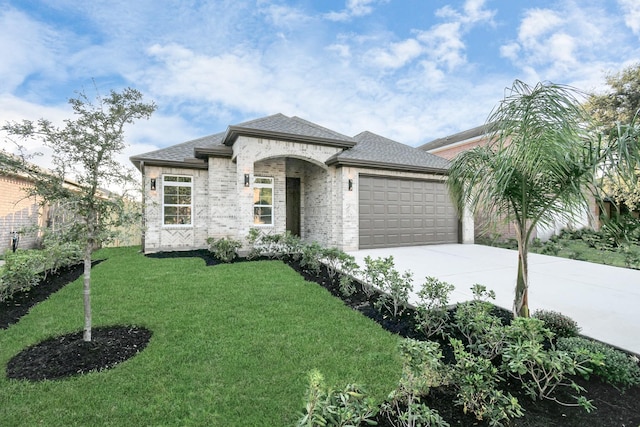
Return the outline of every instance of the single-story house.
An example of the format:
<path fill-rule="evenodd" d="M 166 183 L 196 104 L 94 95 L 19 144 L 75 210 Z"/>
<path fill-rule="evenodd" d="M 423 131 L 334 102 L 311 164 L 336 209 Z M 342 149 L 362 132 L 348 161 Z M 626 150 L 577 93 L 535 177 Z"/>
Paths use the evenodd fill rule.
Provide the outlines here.
<path fill-rule="evenodd" d="M 277 114 L 227 127 L 225 131 L 130 158 L 142 174 L 144 193 L 144 226 L 143 251 L 148 252 L 182 250 L 206 247 L 205 239 L 227 237 L 245 242 L 251 228 L 257 228 L 268 233 L 290 232 L 306 241 L 347 250 L 381 247 L 466 242 L 474 233 L 461 224 L 445 184 L 449 161 L 426 152 L 369 132 L 363 132 L 353 137 L 347 136 L 297 117 Z"/>
<path fill-rule="evenodd" d="M 476 147 L 486 145 L 491 140 L 490 128 L 492 124 L 485 124 L 425 143 L 418 148 L 452 161 L 458 154 Z M 537 237 L 544 241 L 548 240 L 552 236 L 558 234 L 562 229 L 569 228 L 577 229 L 587 227 L 598 228 L 599 210 L 595 198 L 591 198 L 589 205 L 589 211 L 577 214 L 571 222 L 558 218 L 551 227 L 538 226 L 532 237 Z M 504 238 L 514 238 L 517 232 L 514 224 L 504 222 L 496 219 L 495 214 L 488 212 L 476 212 L 474 226 L 475 238 L 486 236 L 498 235 Z"/>

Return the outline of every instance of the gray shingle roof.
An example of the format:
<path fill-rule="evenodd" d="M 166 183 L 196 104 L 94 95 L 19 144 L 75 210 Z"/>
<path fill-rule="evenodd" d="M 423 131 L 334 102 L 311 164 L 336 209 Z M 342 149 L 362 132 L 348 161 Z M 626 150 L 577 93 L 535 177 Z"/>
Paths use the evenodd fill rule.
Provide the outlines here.
<path fill-rule="evenodd" d="M 449 166 L 449 162 L 445 159 L 431 154 L 424 151 L 392 140 L 370 132 L 364 131 L 353 138 L 358 141 L 357 145 L 350 149 L 342 152 L 330 159 L 326 164 L 360 165 L 365 167 L 367 163 L 373 166 L 390 169 L 420 171 L 445 172 Z"/>
<path fill-rule="evenodd" d="M 219 133 L 185 142 L 165 148 L 130 157 L 130 159 L 138 168 L 140 161 L 152 163 L 156 162 L 181 163 L 188 159 L 194 158 L 196 148 L 208 148 L 216 146 L 222 147 L 222 143 L 224 132 Z"/>
<path fill-rule="evenodd" d="M 435 156 L 417 148 L 411 147 L 369 132 L 363 132 L 353 137 L 347 136 L 294 116 L 288 117 L 282 114 L 277 114 L 229 126 L 225 132 L 203 137 L 165 148 L 131 157 L 131 161 L 139 168 L 141 161 L 153 164 L 165 164 L 207 168 L 206 162 L 193 158 L 197 155 L 201 158 L 213 153 L 224 154 L 239 135 L 289 140 L 319 144 L 326 144 L 343 148 L 344 150 L 327 161 L 327 165 L 348 165 L 412 171 L 444 173 L 448 168 L 449 162 L 442 158 Z"/>

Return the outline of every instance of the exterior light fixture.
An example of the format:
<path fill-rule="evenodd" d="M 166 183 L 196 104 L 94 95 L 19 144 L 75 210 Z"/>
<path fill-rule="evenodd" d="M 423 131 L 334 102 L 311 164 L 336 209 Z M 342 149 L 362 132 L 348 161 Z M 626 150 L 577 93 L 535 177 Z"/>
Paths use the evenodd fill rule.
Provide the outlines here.
<path fill-rule="evenodd" d="M 155 191 L 156 189 L 156 178 L 151 178 L 150 183 L 150 189 L 151 191 Z"/>
<path fill-rule="evenodd" d="M 348 191 L 353 191 L 353 181 L 354 180 L 350 179 L 348 181 Z"/>
<path fill-rule="evenodd" d="M 244 174 L 244 185 L 245 187 L 249 187 L 250 185 L 250 174 Z"/>

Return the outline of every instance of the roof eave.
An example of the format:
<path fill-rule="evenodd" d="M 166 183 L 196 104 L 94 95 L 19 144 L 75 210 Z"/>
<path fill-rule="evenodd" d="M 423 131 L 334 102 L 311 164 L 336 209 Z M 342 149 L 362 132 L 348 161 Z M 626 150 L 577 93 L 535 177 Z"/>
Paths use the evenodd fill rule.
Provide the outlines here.
<path fill-rule="evenodd" d="M 204 161 L 200 159 L 185 159 L 181 161 L 158 159 L 152 159 L 136 157 L 131 157 L 130 160 L 139 171 L 141 162 L 143 162 L 145 166 L 161 166 L 182 168 L 191 169 L 208 169 L 208 162 Z"/>
<path fill-rule="evenodd" d="M 229 146 L 224 145 L 224 146 L 215 147 L 197 148 L 194 149 L 194 153 L 196 158 L 201 159 L 205 159 L 209 157 L 214 157 L 231 158 L 233 155 L 233 149 Z"/>
<path fill-rule="evenodd" d="M 346 166 L 368 168 L 372 168 L 393 171 L 415 172 L 420 173 L 428 173 L 440 175 L 448 175 L 448 170 L 446 169 L 422 166 L 398 164 L 357 159 L 341 159 L 334 157 L 326 161 L 327 166 L 331 166 L 342 167 Z"/>
<path fill-rule="evenodd" d="M 356 145 L 357 141 L 348 141 L 326 138 L 316 137 L 272 131 L 267 131 L 263 130 L 246 128 L 234 126 L 229 126 L 223 138 L 223 144 L 227 146 L 232 146 L 239 136 L 244 136 L 293 142 L 298 142 L 310 144 L 328 146 L 342 148 L 351 148 Z"/>

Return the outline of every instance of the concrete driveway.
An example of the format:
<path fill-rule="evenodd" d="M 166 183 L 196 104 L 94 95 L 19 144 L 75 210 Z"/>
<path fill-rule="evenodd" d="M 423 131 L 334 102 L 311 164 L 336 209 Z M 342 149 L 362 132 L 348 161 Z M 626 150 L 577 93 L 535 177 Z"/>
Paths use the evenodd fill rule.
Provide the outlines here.
<path fill-rule="evenodd" d="M 640 355 L 640 270 L 633 270 L 537 254 L 529 254 L 529 303 L 531 311 L 542 309 L 558 311 L 577 321 L 583 334 Z M 472 299 L 471 286 L 477 282 L 496 292 L 495 304 L 511 310 L 513 301 L 517 267 L 517 251 L 478 245 L 449 244 L 444 245 L 421 246 L 364 250 L 350 252 L 360 266 L 364 266 L 364 258 L 369 255 L 373 258 L 393 255 L 397 271 L 411 270 L 414 274 L 414 291 L 419 290 L 426 276 L 433 276 L 454 285 L 455 289 L 451 296 L 451 303 L 462 302 Z M 412 297 L 415 302 L 415 292 Z"/>

